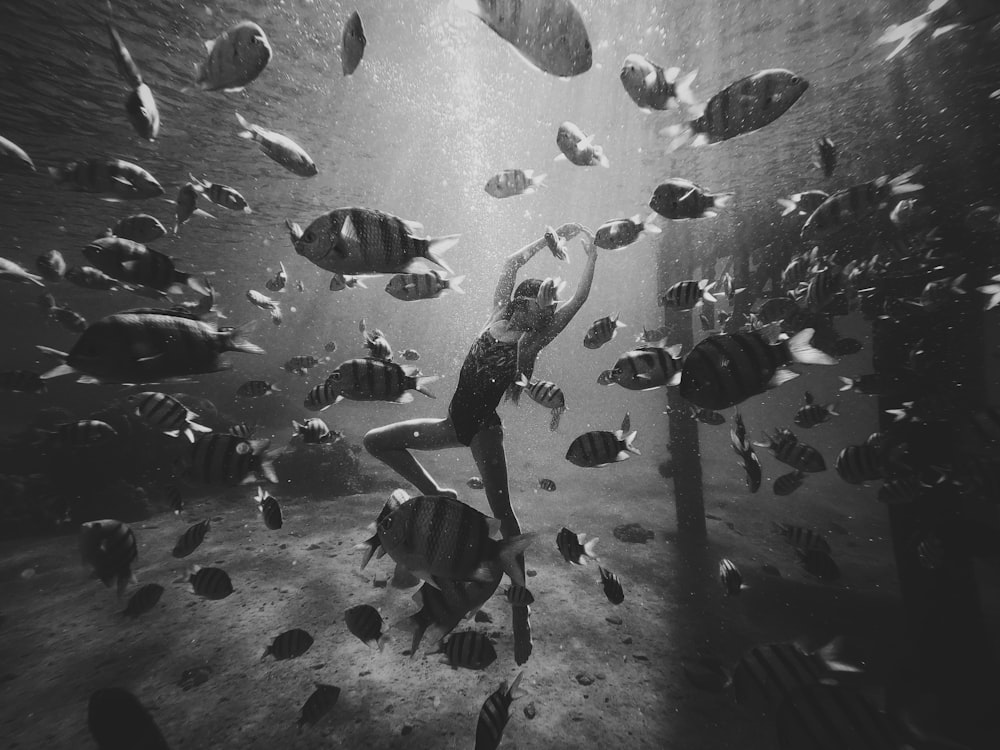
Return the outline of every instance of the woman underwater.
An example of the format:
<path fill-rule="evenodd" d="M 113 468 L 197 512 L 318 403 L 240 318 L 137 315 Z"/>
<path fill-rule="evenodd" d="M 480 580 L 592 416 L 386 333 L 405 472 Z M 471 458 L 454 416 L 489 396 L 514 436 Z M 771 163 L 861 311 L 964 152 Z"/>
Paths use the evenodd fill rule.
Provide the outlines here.
<path fill-rule="evenodd" d="M 493 516 L 499 520 L 504 539 L 522 533 L 510 501 L 503 428 L 496 409 L 505 394 L 516 402 L 521 389 L 515 382 L 522 373 L 530 379 L 537 356 L 569 323 L 588 298 L 598 256 L 593 234 L 581 225 L 572 223 L 561 226 L 556 234 L 568 240 L 584 232 L 590 239 L 584 242 L 587 262 L 573 297 L 558 308 L 556 280 L 528 278 L 514 288 L 518 270 L 548 244 L 544 237 L 507 257 L 494 293 L 493 311 L 485 327 L 468 352 L 459 375 L 459 381 L 445 417 L 412 419 L 374 429 L 365 434 L 364 445 L 371 455 L 388 465 L 425 495 L 443 495 L 457 499 L 455 490 L 441 487 L 412 454 L 410 450 L 433 450 L 469 446 L 479 471 Z M 526 606 L 512 608 L 515 640 L 515 661 L 524 664 L 532 648 Z M 523 570 L 523 555 L 518 561 Z"/>

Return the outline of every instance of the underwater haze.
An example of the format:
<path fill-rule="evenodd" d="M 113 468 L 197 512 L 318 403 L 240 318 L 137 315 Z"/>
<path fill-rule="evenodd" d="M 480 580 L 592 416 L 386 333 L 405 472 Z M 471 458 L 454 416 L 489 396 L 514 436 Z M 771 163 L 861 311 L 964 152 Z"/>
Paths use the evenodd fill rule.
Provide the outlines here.
<path fill-rule="evenodd" d="M 0 0 L 0 317 L 0 735 L 6 748 L 730 748 L 744 750 L 991 749 L 999 746 L 996 677 L 1000 661 L 1000 399 L 996 305 L 1000 297 L 1000 13 L 989 0 L 810 0 L 671 2 L 590 0 L 299 0 L 193 3 Z M 154 216 L 166 231 L 129 242 L 127 218 Z M 554 280 L 525 299 L 506 302 L 517 281 Z M 494 309 L 513 255 L 527 260 Z M 522 373 L 531 378 L 515 403 L 500 396 Z M 538 314 L 522 326 L 517 303 Z"/>

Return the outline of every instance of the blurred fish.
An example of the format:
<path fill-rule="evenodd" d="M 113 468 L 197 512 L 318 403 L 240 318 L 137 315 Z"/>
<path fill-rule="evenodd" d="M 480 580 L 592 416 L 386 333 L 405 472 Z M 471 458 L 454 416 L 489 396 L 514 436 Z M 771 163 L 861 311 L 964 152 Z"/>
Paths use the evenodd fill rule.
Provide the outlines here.
<path fill-rule="evenodd" d="M 88 321 L 81 315 L 70 309 L 65 307 L 53 306 L 47 312 L 48 316 L 70 331 L 77 333 L 82 333 L 88 327 Z"/>
<path fill-rule="evenodd" d="M 354 10 L 346 22 L 342 33 L 341 52 L 342 72 L 344 76 L 350 75 L 355 71 L 362 60 L 367 41 L 364 31 L 362 21 L 358 11 Z"/>
<path fill-rule="evenodd" d="M 175 294 L 181 293 L 186 286 L 202 295 L 210 294 L 204 280 L 190 273 L 177 270 L 172 259 L 168 256 L 131 240 L 113 236 L 95 239 L 82 249 L 83 254 L 95 267 L 121 281 Z"/>
<path fill-rule="evenodd" d="M 610 167 L 610 163 L 601 146 L 594 144 L 595 135 L 587 136 L 578 126 L 571 122 L 565 120 L 558 128 L 556 141 L 561 153 L 554 159 L 558 161 L 566 159 L 575 165 L 586 167 L 595 166 Z"/>
<path fill-rule="evenodd" d="M 180 227 L 190 219 L 199 209 L 197 209 L 197 202 L 198 192 L 192 183 L 188 182 L 182 185 L 179 189 L 175 203 L 175 222 L 173 230 L 175 236 L 179 235 Z M 205 215 L 210 217 L 209 213 Z"/>
<path fill-rule="evenodd" d="M 57 250 L 49 250 L 44 254 L 39 256 L 36 260 L 36 267 L 42 278 L 48 281 L 55 282 L 61 281 L 65 276 L 67 269 L 67 264 L 61 253 Z"/>
<path fill-rule="evenodd" d="M 627 326 L 625 323 L 620 322 L 618 312 L 611 316 L 606 316 L 594 322 L 585 335 L 583 342 L 584 346 L 589 349 L 596 349 L 611 341 L 616 336 L 618 328 Z"/>
<path fill-rule="evenodd" d="M 32 171 L 37 171 L 29 155 L 18 145 L 6 138 L 0 135 L 0 165 L 21 168 L 27 167 Z"/>
<path fill-rule="evenodd" d="M 231 435 L 216 433 L 199 435 L 182 461 L 191 476 L 199 481 L 210 484 L 223 484 L 234 486 L 251 482 L 259 475 L 274 484 L 278 481 L 272 465 L 274 452 L 268 450 L 270 440 L 247 440 Z"/>
<path fill-rule="evenodd" d="M 232 435 L 245 439 L 252 438 L 255 431 L 254 427 L 245 422 L 242 422 L 231 425 L 227 432 Z"/>
<path fill-rule="evenodd" d="M 745 470 L 745 479 L 747 486 L 751 493 L 756 493 L 759 489 L 762 479 L 762 471 L 759 460 L 747 435 L 741 413 L 737 410 L 734 415 L 733 424 L 730 435 L 732 447 L 741 460 L 740 466 Z"/>
<path fill-rule="evenodd" d="M 949 17 L 942 12 L 948 4 L 948 0 L 931 0 L 927 11 L 903 23 L 890 25 L 882 35 L 875 41 L 876 45 L 899 42 L 885 58 L 886 62 L 892 59 L 906 48 L 912 41 L 929 28 L 934 27 L 931 38 L 936 38 L 940 35 L 959 27 L 960 23 L 944 23 L 942 17 Z"/>
<path fill-rule="evenodd" d="M 892 197 L 922 190 L 922 185 L 909 182 L 911 178 L 922 168 L 918 166 L 891 179 L 887 176 L 882 176 L 874 180 L 837 191 L 828 197 L 808 218 L 802 228 L 801 235 L 803 239 L 827 236 L 848 224 L 857 223 L 885 206 Z"/>
<path fill-rule="evenodd" d="M 469 478 L 465 484 L 472 489 L 483 489 L 484 485 L 483 481 L 479 476 L 475 476 Z"/>
<path fill-rule="evenodd" d="M 41 276 L 29 273 L 23 267 L 16 263 L 5 258 L 0 257 L 0 280 L 4 280 L 19 283 L 34 284 L 41 287 L 44 287 Z"/>
<path fill-rule="evenodd" d="M 246 297 L 253 305 L 270 313 L 272 321 L 275 325 L 280 325 L 283 319 L 282 311 L 280 306 L 280 302 L 260 293 L 252 289 L 247 291 Z"/>
<path fill-rule="evenodd" d="M 265 282 L 265 286 L 269 291 L 276 292 L 283 290 L 287 284 L 288 276 L 283 263 L 279 260 L 279 269 L 273 278 L 269 279 Z"/>
<path fill-rule="evenodd" d="M 171 508 L 175 515 L 179 515 L 184 508 L 184 502 L 180 487 L 175 483 L 171 483 L 165 489 L 165 493 Z"/>
<path fill-rule="evenodd" d="M 880 447 L 871 445 L 852 445 L 844 448 L 838 455 L 835 461 L 835 469 L 838 475 L 845 481 L 852 484 L 860 484 L 881 479 L 886 475 Z"/>
<path fill-rule="evenodd" d="M 121 687 L 111 687 L 97 690 L 90 695 L 88 706 L 88 728 L 100 750 L 125 750 L 125 748 L 142 748 L 146 750 L 169 750 L 168 745 L 156 723 L 137 698 L 131 693 Z"/>
<path fill-rule="evenodd" d="M 837 405 L 836 402 L 825 405 L 815 404 L 812 394 L 807 390 L 804 395 L 805 404 L 798 409 L 793 420 L 796 425 L 803 428 L 812 428 L 828 420 L 830 416 L 839 416 L 839 414 L 835 409 Z"/>
<path fill-rule="evenodd" d="M 966 214 L 963 221 L 970 231 L 976 234 L 994 234 L 1000 232 L 1000 207 L 989 205 L 980 205 L 970 209 Z"/>
<path fill-rule="evenodd" d="M 303 282 L 300 280 L 296 280 L 295 284 L 296 288 L 296 289 L 299 293 L 303 293 L 305 292 L 305 288 Z"/>
<path fill-rule="evenodd" d="M 550 226 L 546 226 L 544 236 L 546 244 L 552 254 L 557 260 L 569 263 L 569 258 L 567 252 L 567 240 L 559 235 L 555 229 Z"/>
<path fill-rule="evenodd" d="M 508 169 L 494 175 L 488 180 L 484 188 L 485 192 L 494 198 L 501 199 L 526 194 L 532 194 L 543 184 L 543 180 L 548 175 L 542 174 L 534 177 L 534 170 Z"/>
<path fill-rule="evenodd" d="M 799 284 L 808 281 L 810 268 L 815 262 L 816 258 L 812 257 L 813 253 L 804 253 L 794 257 L 785 268 L 782 273 L 781 279 L 782 287 L 786 289 L 796 288 Z M 823 201 L 827 197 L 824 193 Z"/>
<path fill-rule="evenodd" d="M 531 65 L 544 72 L 560 77 L 571 77 L 586 72 L 592 66 L 592 50 L 583 19 L 572 0 L 456 0 L 457 6 L 475 15 L 503 39 L 512 45 L 516 52 Z"/>
<path fill-rule="evenodd" d="M 144 244 L 152 242 L 165 236 L 168 232 L 161 222 L 154 216 L 140 213 L 125 217 L 116 222 L 110 230 L 112 235 Z"/>
<path fill-rule="evenodd" d="M 411 271 L 421 259 L 438 265 L 450 274 L 452 271 L 439 256 L 458 243 L 459 235 L 435 238 L 417 238 L 412 232 L 422 231 L 422 226 L 376 210 L 360 208 L 340 208 L 323 215 L 312 222 L 294 241 L 296 252 L 324 270 L 345 274 L 395 273 Z"/>
<path fill-rule="evenodd" d="M 535 602 L 534 597 L 530 591 L 526 588 L 512 583 L 507 589 L 505 593 L 505 600 L 513 607 L 522 607 L 529 606 Z"/>
<path fill-rule="evenodd" d="M 128 525 L 118 520 L 104 519 L 81 524 L 79 547 L 83 564 L 91 566 L 99 579 L 109 588 L 115 582 L 119 598 L 130 582 L 135 583 L 136 579 L 131 569 L 138 556 L 135 534 Z"/>
<path fill-rule="evenodd" d="M 795 471 L 781 476 L 776 479 L 773 484 L 773 489 L 775 495 L 782 496 L 786 496 L 791 494 L 803 484 L 805 475 L 801 470 L 796 469 Z"/>
<path fill-rule="evenodd" d="M 314 177 L 318 172 L 316 165 L 307 153 L 297 143 L 287 136 L 248 122 L 240 114 L 236 113 L 237 120 L 243 129 L 237 134 L 242 138 L 257 141 L 263 153 L 286 169 L 301 177 Z"/>
<path fill-rule="evenodd" d="M 831 196 L 823 190 L 810 190 L 790 195 L 789 198 L 781 198 L 777 199 L 778 204 L 782 206 L 783 210 L 781 215 L 784 216 L 795 212 L 799 215 L 804 215 L 809 216 Z"/>
<path fill-rule="evenodd" d="M 759 447 L 767 447 L 778 460 L 796 469 L 809 473 L 825 471 L 826 467 L 825 461 L 819 451 L 810 445 L 800 442 L 789 432 L 778 431 L 773 435 L 765 435 L 767 442 L 753 444 Z"/>
<path fill-rule="evenodd" d="M 244 383 L 237 388 L 236 395 L 241 398 L 255 398 L 265 396 L 281 390 L 277 386 L 266 381 L 258 380 L 251 380 Z"/>
<path fill-rule="evenodd" d="M 221 90 L 228 92 L 239 91 L 258 77 L 272 58 L 272 50 L 264 30 L 256 23 L 249 21 L 241 21 L 228 29 L 213 40 L 205 42 L 207 56 L 197 69 L 196 85 L 203 90 L 212 91 Z"/>
<path fill-rule="evenodd" d="M 719 564 L 719 578 L 726 596 L 730 597 L 739 595 L 741 591 L 744 587 L 742 575 L 736 565 L 727 558 L 723 558 Z"/>
<path fill-rule="evenodd" d="M 329 286 L 329 291 L 342 291 L 346 289 L 363 288 L 368 288 L 361 277 L 345 275 L 337 273 L 333 273 Z"/>
<path fill-rule="evenodd" d="M 344 621 L 349 631 L 369 647 L 383 650 L 385 638 L 382 629 L 384 622 L 378 611 L 373 606 L 366 604 L 349 607 L 344 614 Z"/>
<path fill-rule="evenodd" d="M 287 372 L 302 376 L 306 375 L 311 368 L 315 367 L 319 364 L 319 360 L 313 355 L 296 355 L 285 362 L 282 368 Z"/>
<path fill-rule="evenodd" d="M 831 550 L 828 543 L 821 534 L 797 525 L 784 524 L 772 521 L 772 530 L 776 533 L 781 534 L 787 544 L 804 551 L 817 550 L 829 554 Z"/>
<path fill-rule="evenodd" d="M 378 329 L 374 329 L 369 333 L 364 318 L 362 318 L 359 324 L 359 332 L 362 334 L 365 346 L 369 352 L 369 357 L 379 360 L 388 361 L 392 360 L 392 348 L 382 331 Z"/>
<path fill-rule="evenodd" d="M 336 383 L 327 381 L 311 389 L 303 403 L 304 407 L 310 411 L 322 411 L 344 398 L 340 393 Z"/>
<path fill-rule="evenodd" d="M 822 169 L 824 176 L 828 178 L 832 177 L 836 168 L 838 161 L 838 150 L 836 145 L 833 140 L 826 136 L 814 140 L 815 157 L 812 163 L 817 168 Z"/>
<path fill-rule="evenodd" d="M 566 459 L 577 466 L 587 468 L 596 468 L 627 460 L 632 454 L 641 455 L 639 450 L 631 444 L 638 433 L 634 431 L 627 434 L 621 429 L 615 432 L 605 431 L 590 431 L 583 434 L 574 439 L 566 453 Z"/>
<path fill-rule="evenodd" d="M 255 498 L 257 506 L 266 527 L 271 530 L 277 530 L 283 527 L 283 518 L 281 508 L 277 500 L 258 485 Z"/>
<path fill-rule="evenodd" d="M 40 375 L 34 372 L 25 370 L 9 370 L 0 372 L 0 390 L 37 394 L 46 392 L 47 388 L 44 381 Z"/>
<path fill-rule="evenodd" d="M 440 272 L 434 270 L 424 273 L 410 273 L 393 275 L 384 289 L 392 296 L 402 301 L 413 301 L 439 298 L 444 292 L 451 290 L 461 294 L 466 294 L 459 285 L 466 279 L 464 275 L 451 278 L 444 278 Z M 362 285 L 358 279 L 354 278 L 354 285 Z"/>
<path fill-rule="evenodd" d="M 558 429 L 562 414 L 566 412 L 565 398 L 563 392 L 555 383 L 534 378 L 530 380 L 522 373 L 515 384 L 526 390 L 529 397 L 538 404 L 550 410 L 550 431 Z"/>
<path fill-rule="evenodd" d="M 607 386 L 614 384 L 617 378 L 614 374 L 613 368 L 601 372 L 598 377 L 597 381 L 598 385 Z"/>
<path fill-rule="evenodd" d="M 414 657 L 421 641 L 426 634 L 431 643 L 437 643 L 456 627 L 462 619 L 480 608 L 495 592 L 503 575 L 498 566 L 492 566 L 490 579 L 483 581 L 461 581 L 437 578 L 432 583 L 423 583 L 413 597 L 413 601 L 421 607 L 419 611 L 397 624 L 413 631 L 410 658 Z"/>
<path fill-rule="evenodd" d="M 306 630 L 295 628 L 283 632 L 274 638 L 273 642 L 266 649 L 261 658 L 262 662 L 269 654 L 277 660 L 285 660 L 300 657 L 314 644 L 314 639 Z"/>
<path fill-rule="evenodd" d="M 552 479 L 546 478 L 540 478 L 539 481 L 539 488 L 545 491 L 549 492 L 553 492 L 557 489 L 556 484 Z"/>
<path fill-rule="evenodd" d="M 190 526 L 178 539 L 174 546 L 172 553 L 173 557 L 178 558 L 182 558 L 188 556 L 200 546 L 211 526 L 210 519 L 205 519 Z"/>
<path fill-rule="evenodd" d="M 599 565 L 598 567 L 601 579 L 601 584 L 608 601 L 614 605 L 620 605 L 624 600 L 624 594 L 621 582 L 618 576 Z"/>
<path fill-rule="evenodd" d="M 596 233 L 594 243 L 601 248 L 611 250 L 621 249 L 637 241 L 644 234 L 660 234 L 663 230 L 653 222 L 656 217 L 656 213 L 650 213 L 643 221 L 639 213 L 630 218 L 609 220 L 599 227 Z"/>
<path fill-rule="evenodd" d="M 720 209 L 728 205 L 734 194 L 733 192 L 712 193 L 690 181 L 682 178 L 669 178 L 656 187 L 648 205 L 657 214 L 671 220 L 685 220 L 716 217 L 719 213 L 714 209 Z"/>
<path fill-rule="evenodd" d="M 583 533 L 577 534 L 564 526 L 557 535 L 556 544 L 565 561 L 579 565 L 585 565 L 588 558 L 596 560 L 595 550 L 599 538 L 595 537 L 584 543 L 587 535 Z"/>
<path fill-rule="evenodd" d="M 220 568 L 194 565 L 187 578 L 189 585 L 189 590 L 197 595 L 210 600 L 219 600 L 227 597 L 234 592 L 232 582 L 228 574 Z"/>
<path fill-rule="evenodd" d="M 496 660 L 497 656 L 493 642 L 481 633 L 474 631 L 463 631 L 452 634 L 446 642 L 440 645 L 438 653 L 444 653 L 450 665 L 454 668 L 459 667 L 476 670 L 485 669 Z"/>
<path fill-rule="evenodd" d="M 86 419 L 57 424 L 52 430 L 42 430 L 43 439 L 67 447 L 83 448 L 106 443 L 118 437 L 118 433 L 112 425 L 100 420 Z"/>
<path fill-rule="evenodd" d="M 627 93 L 640 108 L 651 110 L 677 109 L 680 102 L 689 105 L 695 104 L 691 89 L 691 85 L 697 74 L 697 69 L 678 81 L 680 69 L 675 66 L 665 70 L 660 66 L 641 55 L 633 53 L 626 56 L 622 65 L 619 77 Z"/>
<path fill-rule="evenodd" d="M 160 116 L 156 102 L 151 89 L 147 84 L 143 83 L 132 90 L 126 99 L 125 107 L 127 116 L 136 133 L 142 138 L 151 142 L 155 140 L 158 135 L 160 126 Z"/>
<path fill-rule="evenodd" d="M 692 106 L 690 110 L 695 119 L 688 121 L 682 126 L 670 126 L 661 132 L 673 139 L 669 150 L 679 148 L 690 136 L 694 134 L 693 146 L 716 143 L 755 131 L 775 121 L 799 99 L 809 86 L 808 81 L 790 71 L 781 69 L 767 69 L 736 81 L 711 97 L 704 107 Z"/>
<path fill-rule="evenodd" d="M 200 179 L 189 174 L 191 184 L 197 192 L 206 196 L 214 203 L 230 210 L 240 211 L 251 214 L 251 210 L 245 198 L 236 190 L 229 186 Z"/>
<path fill-rule="evenodd" d="M 150 583 L 144 585 L 135 591 L 129 599 L 123 614 L 130 617 L 135 618 L 151 610 L 159 601 L 164 591 L 164 587 L 155 583 Z"/>
<path fill-rule="evenodd" d="M 317 687 L 302 707 L 300 717 L 297 722 L 299 733 L 306 724 L 313 726 L 332 710 L 337 702 L 341 691 L 339 687 L 317 683 Z"/>
<path fill-rule="evenodd" d="M 206 427 L 196 422 L 199 416 L 175 398 L 164 393 L 148 391 L 134 394 L 128 398 L 130 404 L 135 404 L 134 414 L 150 426 L 171 437 L 177 437 L 181 434 L 185 435 L 189 441 L 194 442 L 195 436 L 194 431 L 211 432 L 211 428 Z"/>
<path fill-rule="evenodd" d="M 501 682 L 497 690 L 489 695 L 481 708 L 477 724 L 475 750 L 497 750 L 502 739 L 504 729 L 509 720 L 510 714 L 510 707 L 515 697 L 514 694 L 518 687 L 524 672 L 519 672 L 508 688 L 507 681 Z"/>
<path fill-rule="evenodd" d="M 323 420 L 318 418 L 311 418 L 302 423 L 293 420 L 293 438 L 301 436 L 305 444 L 319 444 L 336 441 L 343 437 L 341 433 L 336 432 L 332 432 Z"/>
<path fill-rule="evenodd" d="M 690 411 L 691 417 L 702 423 L 714 426 L 722 425 L 726 422 L 725 416 L 717 412 L 698 407 L 691 406 Z"/>
<path fill-rule="evenodd" d="M 365 401 L 388 401 L 400 404 L 412 402 L 414 396 L 408 391 L 415 390 L 431 398 L 436 398 L 425 386 L 438 379 L 438 376 L 421 376 L 419 371 L 410 366 L 401 366 L 392 362 L 369 358 L 347 360 L 340 364 L 328 377 L 326 383 L 337 395 L 332 403 L 345 399 Z"/>
<path fill-rule="evenodd" d="M 402 359 L 406 361 L 417 361 L 420 359 L 420 355 L 418 351 L 414 349 L 405 349 L 399 352 L 398 351 L 398 356 Z"/>
<path fill-rule="evenodd" d="M 659 328 L 647 329 L 643 324 L 643 329 L 641 333 L 636 336 L 636 343 L 653 343 L 660 342 L 670 334 L 670 326 L 663 326 Z"/>
<path fill-rule="evenodd" d="M 116 159 L 88 159 L 66 163 L 60 167 L 49 167 L 49 172 L 58 183 L 67 183 L 76 190 L 94 193 L 105 193 L 113 195 L 119 199 L 144 199 L 158 197 L 164 193 L 163 187 L 150 173 L 133 163 Z"/>
<path fill-rule="evenodd" d="M 329 341 L 324 346 L 324 350 L 327 352 L 332 353 L 337 350 L 337 344 L 333 341 Z"/>
<path fill-rule="evenodd" d="M 806 572 L 824 582 L 831 582 L 840 578 L 840 570 L 836 563 L 828 553 L 817 549 L 802 550 L 796 548 L 796 553 L 802 566 Z"/>
<path fill-rule="evenodd" d="M 702 302 L 716 303 L 717 299 L 711 292 L 717 282 L 710 282 L 706 279 L 696 281 L 692 280 L 681 281 L 673 284 L 662 294 L 657 299 L 659 306 L 669 309 L 684 311 L 692 309 Z"/>

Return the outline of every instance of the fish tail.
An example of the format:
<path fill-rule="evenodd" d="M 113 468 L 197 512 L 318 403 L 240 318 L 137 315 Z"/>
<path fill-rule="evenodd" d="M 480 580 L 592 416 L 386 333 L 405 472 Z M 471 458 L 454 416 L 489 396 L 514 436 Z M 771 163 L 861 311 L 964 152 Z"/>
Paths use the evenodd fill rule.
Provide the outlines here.
<path fill-rule="evenodd" d="M 736 193 L 730 192 L 726 192 L 712 195 L 714 208 L 722 208 L 728 205 Z M 779 199 L 779 203 L 781 203 L 781 199 Z"/>
<path fill-rule="evenodd" d="M 252 321 L 225 333 L 225 346 L 226 350 L 258 354 L 264 354 L 264 350 L 260 347 L 252 343 L 243 336 L 252 331 L 256 326 L 256 321 Z"/>
<path fill-rule="evenodd" d="M 66 179 L 63 172 L 60 168 L 50 166 L 47 169 L 52 178 L 58 182 L 62 182 Z"/>
<path fill-rule="evenodd" d="M 698 68 L 689 73 L 676 84 L 675 89 L 677 100 L 690 107 L 694 107 L 696 104 L 691 88 L 693 81 L 697 75 Z"/>
<path fill-rule="evenodd" d="M 682 147 L 690 139 L 694 132 L 691 121 L 683 124 L 677 124 L 668 126 L 660 131 L 661 135 L 670 138 L 671 142 L 667 148 L 668 153 L 672 153 Z"/>
<path fill-rule="evenodd" d="M 458 243 L 460 235 L 450 235 L 436 238 L 428 238 L 424 257 L 442 268 L 451 275 L 455 272 L 439 257 Z"/>
<path fill-rule="evenodd" d="M 856 384 L 856 380 L 849 377 L 843 376 L 839 376 L 840 381 L 843 383 L 842 387 L 838 390 L 842 391 L 853 390 Z"/>
<path fill-rule="evenodd" d="M 273 484 L 278 484 L 279 480 L 273 465 L 273 460 L 283 452 L 279 449 L 272 449 L 264 451 L 261 455 L 261 459 L 259 469 L 259 474 L 263 476 L 266 480 Z"/>
<path fill-rule="evenodd" d="M 461 275 L 446 280 L 447 288 L 448 289 L 464 295 L 465 291 L 460 286 L 461 282 L 465 281 L 466 275 Z"/>
<path fill-rule="evenodd" d="M 541 174 L 530 178 L 530 183 L 534 188 L 542 187 L 544 181 L 547 176 L 547 173 L 543 173 Z"/>
<path fill-rule="evenodd" d="M 663 230 L 654 222 L 658 215 L 656 212 L 651 212 L 644 221 L 642 231 L 651 234 L 660 234 Z"/>
<path fill-rule="evenodd" d="M 587 541 L 583 546 L 583 552 L 584 556 L 589 557 L 593 559 L 597 559 L 596 550 L 596 546 L 599 540 L 599 537 L 595 537 Z M 580 562 L 583 562 L 582 558 Z"/>
<path fill-rule="evenodd" d="M 520 373 L 518 378 L 514 384 L 522 388 L 526 388 L 531 384 L 526 374 Z"/>
<path fill-rule="evenodd" d="M 788 340 L 787 345 L 793 361 L 805 364 L 832 365 L 837 364 L 837 359 L 815 348 L 810 345 L 815 330 L 807 327 Z"/>
<path fill-rule="evenodd" d="M 523 587 L 526 585 L 523 571 L 516 558 L 535 540 L 537 533 L 533 532 L 515 536 L 500 542 L 499 560 L 501 567 L 514 583 Z"/>
<path fill-rule="evenodd" d="M 200 193 L 204 192 L 208 183 L 204 182 L 192 174 L 189 173 L 189 177 L 193 188 Z"/>
<path fill-rule="evenodd" d="M 633 431 L 624 438 L 625 447 L 624 447 L 627 452 L 637 455 L 641 455 L 641 451 L 632 444 L 637 434 L 637 431 Z"/>
<path fill-rule="evenodd" d="M 254 130 L 254 126 L 246 120 L 237 111 L 236 117 L 240 125 L 244 130 L 238 133 L 238 136 L 245 139 L 256 139 L 256 134 Z"/>
<path fill-rule="evenodd" d="M 715 303 L 717 300 L 715 296 L 711 294 L 711 290 L 716 286 L 717 282 L 713 281 L 705 286 L 702 291 L 702 299 L 707 302 Z"/>
<path fill-rule="evenodd" d="M 550 431 L 557 431 L 562 415 L 565 411 L 565 407 L 560 408 L 551 409 L 550 424 Z"/>
<path fill-rule="evenodd" d="M 777 199 L 777 203 L 783 207 L 782 216 L 787 215 L 795 211 L 797 207 L 795 201 L 783 198 Z"/>
<path fill-rule="evenodd" d="M 184 274 L 185 278 L 184 281 L 192 290 L 204 296 L 209 296 L 212 294 L 211 287 L 206 280 L 191 274 Z"/>
<path fill-rule="evenodd" d="M 415 378 L 414 389 L 428 397 L 436 399 L 436 396 L 431 391 L 427 390 L 424 386 L 429 383 L 434 382 L 440 378 L 440 376 L 435 375 L 433 376 L 424 376 Z"/>
<path fill-rule="evenodd" d="M 364 569 L 381 546 L 381 543 L 376 532 L 369 538 L 355 546 L 354 549 L 363 551 L 360 569 Z"/>

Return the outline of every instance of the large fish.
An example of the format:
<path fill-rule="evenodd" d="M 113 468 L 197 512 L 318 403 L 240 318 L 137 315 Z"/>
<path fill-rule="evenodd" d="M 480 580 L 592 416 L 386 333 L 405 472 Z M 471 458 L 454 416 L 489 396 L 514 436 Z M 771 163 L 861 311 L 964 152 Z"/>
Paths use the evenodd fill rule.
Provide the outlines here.
<path fill-rule="evenodd" d="M 571 0 L 456 0 L 459 7 L 472 13 L 485 23 L 497 34 L 512 45 L 521 56 L 538 69 L 559 77 L 569 77 L 585 73 L 592 66 L 592 50 L 583 19 Z"/>
<path fill-rule="evenodd" d="M 317 218 L 301 233 L 295 232 L 294 243 L 295 251 L 324 270 L 344 274 L 399 273 L 417 269 L 420 261 L 429 261 L 453 273 L 439 256 L 458 243 L 459 235 L 431 238 L 417 238 L 414 233 L 422 230 L 422 226 L 377 210 L 362 208 L 339 208 Z"/>
<path fill-rule="evenodd" d="M 207 56 L 198 69 L 196 83 L 201 89 L 212 91 L 221 89 L 228 92 L 238 91 L 254 80 L 266 67 L 272 56 L 272 50 L 265 33 L 258 24 L 248 21 L 243 21 L 228 29 L 213 40 L 205 42 Z"/>
<path fill-rule="evenodd" d="M 270 440 L 248 440 L 224 433 L 209 433 L 198 436 L 181 460 L 190 478 L 209 484 L 222 484 L 234 486 L 251 482 L 261 478 L 272 483 L 279 482 L 271 463 L 277 452 L 269 449 Z"/>
<path fill-rule="evenodd" d="M 425 388 L 426 384 L 437 380 L 438 376 L 420 376 L 418 371 L 412 367 L 399 365 L 389 361 L 368 357 L 349 360 L 342 363 L 327 378 L 326 385 L 336 390 L 338 394 L 332 403 L 336 403 L 344 398 L 362 401 L 389 401 L 402 404 L 414 400 L 410 390 L 416 390 L 431 398 L 436 397 Z"/>
<path fill-rule="evenodd" d="M 712 193 L 690 181 L 682 178 L 669 178 L 656 188 L 649 202 L 649 207 L 663 217 L 674 220 L 683 220 L 715 217 L 719 214 L 715 209 L 725 207 L 734 195 L 732 192 Z"/>
<path fill-rule="evenodd" d="M 150 287 L 162 291 L 181 293 L 185 285 L 202 295 L 208 295 L 209 291 L 202 279 L 176 269 L 172 260 L 169 256 L 146 247 L 140 243 L 119 237 L 110 236 L 96 239 L 83 249 L 83 254 L 96 268 L 121 281 Z"/>
<path fill-rule="evenodd" d="M 361 18 L 358 12 L 354 10 L 346 23 L 343 29 L 341 51 L 342 71 L 344 76 L 352 74 L 361 62 L 367 42 Z"/>
<path fill-rule="evenodd" d="M 801 235 L 804 240 L 834 233 L 849 223 L 858 222 L 881 208 L 885 208 L 893 197 L 921 190 L 923 186 L 909 181 L 920 169 L 920 165 L 891 179 L 886 175 L 865 183 L 854 185 L 836 192 L 825 199 L 808 218 L 802 228 Z"/>
<path fill-rule="evenodd" d="M 41 351 L 59 357 L 65 363 L 44 374 L 42 378 L 50 378 L 75 372 L 83 373 L 80 382 L 93 383 L 145 383 L 229 369 L 219 361 L 219 356 L 227 350 L 263 354 L 263 349 L 244 339 L 240 328 L 222 331 L 192 315 L 173 311 L 141 309 L 110 315 L 90 325 L 81 335 L 68 354 L 40 346 Z"/>
<path fill-rule="evenodd" d="M 668 126 L 662 133 L 673 138 L 671 150 L 679 148 L 691 135 L 695 136 L 692 146 L 716 143 L 755 131 L 773 122 L 788 110 L 805 92 L 809 84 L 804 78 L 784 69 L 767 69 L 734 82 L 710 98 L 700 115 L 682 125 Z"/>

